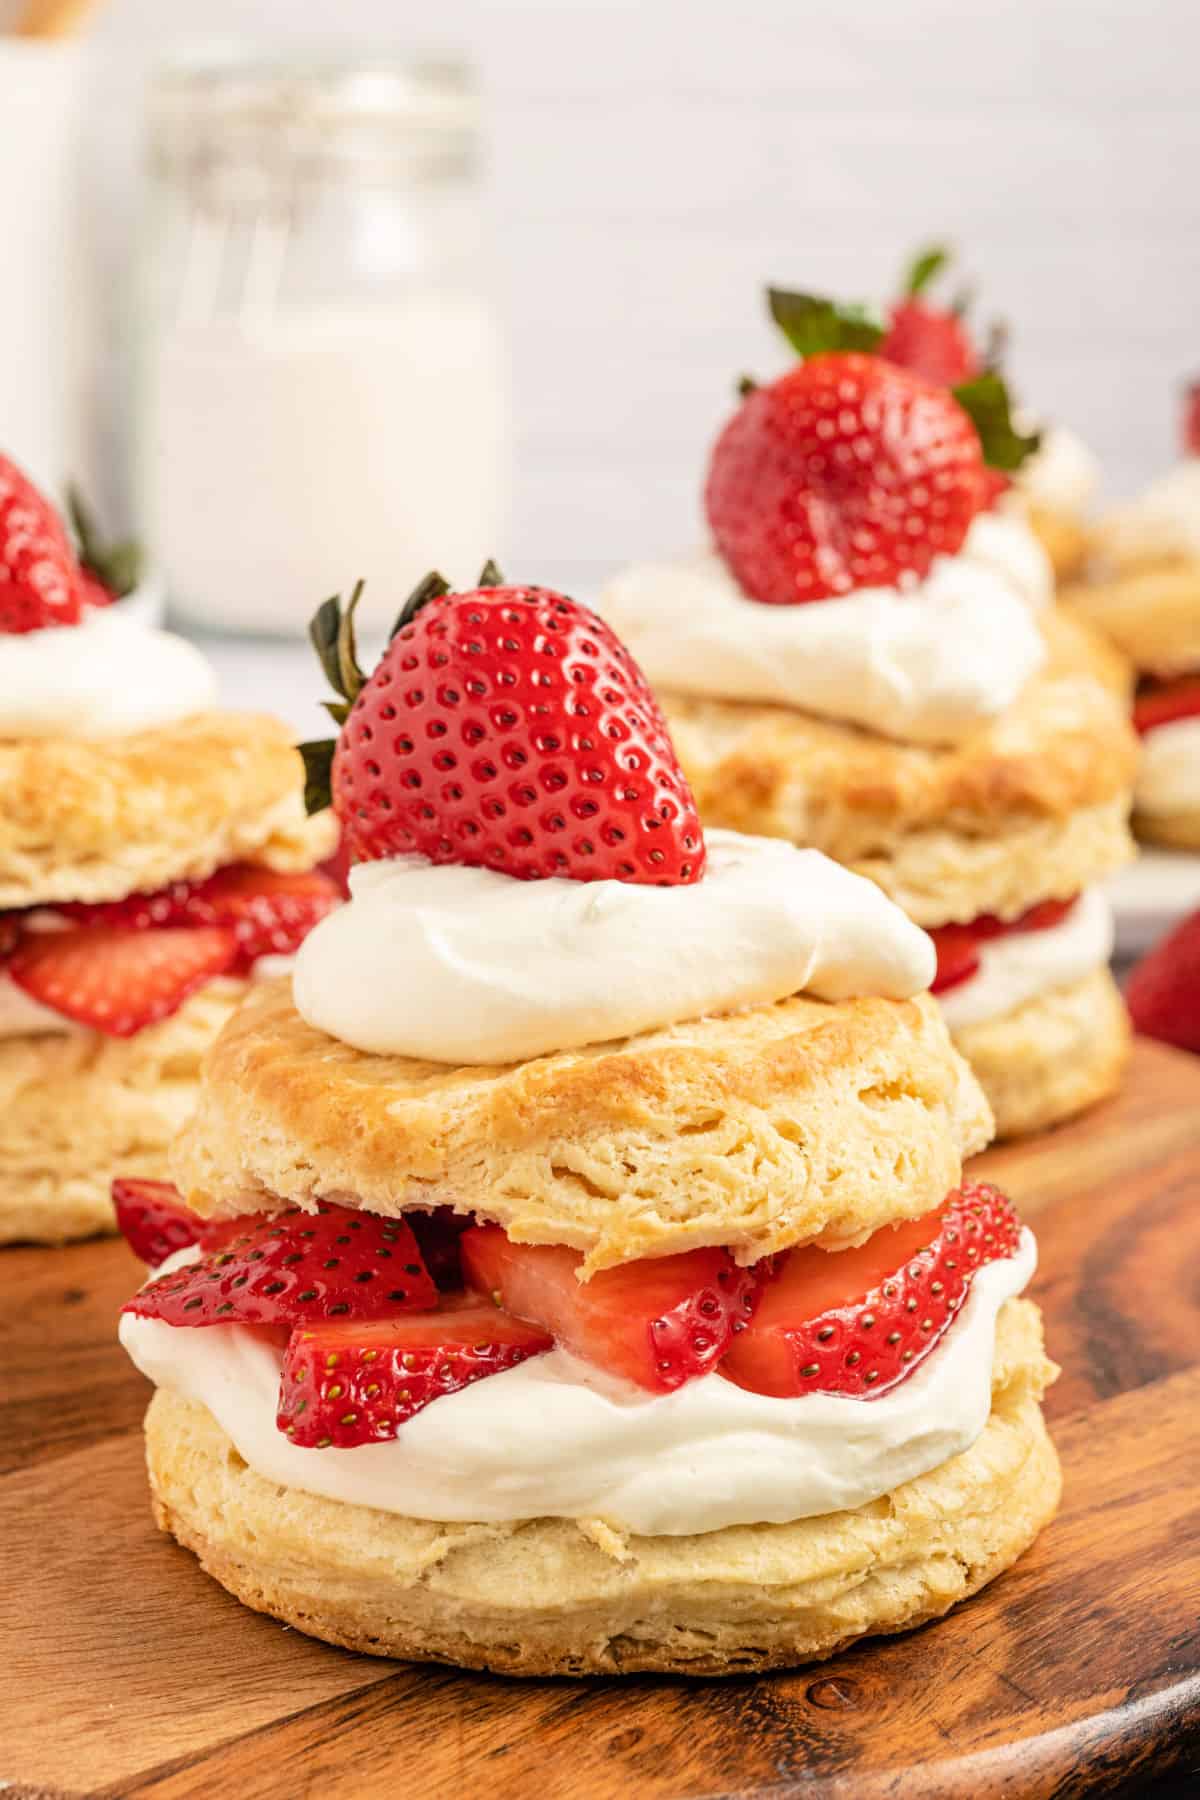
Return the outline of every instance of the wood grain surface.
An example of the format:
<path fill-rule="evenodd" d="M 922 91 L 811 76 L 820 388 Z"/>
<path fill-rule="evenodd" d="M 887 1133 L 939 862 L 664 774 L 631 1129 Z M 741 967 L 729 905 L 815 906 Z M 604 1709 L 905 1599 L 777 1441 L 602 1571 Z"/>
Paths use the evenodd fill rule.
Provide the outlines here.
<path fill-rule="evenodd" d="M 359 1800 L 380 1795 L 415 1800 L 735 1800 L 965 1800 L 1200 1792 L 1200 1061 L 1143 1044 L 1123 1097 L 1059 1133 L 979 1159 L 1036 1220 L 1043 1260 L 1035 1291 L 1046 1310 L 1050 1348 L 1065 1370 L 1047 1405 L 1068 1478 L 1061 1516 L 1015 1569 L 946 1620 L 906 1637 L 873 1642 L 806 1672 L 708 1685 L 650 1678 L 587 1683 L 515 1682 L 353 1657 L 243 1610 L 150 1524 L 138 1423 L 148 1390 L 114 1343 L 114 1314 L 139 1273 L 123 1244 L 109 1242 L 0 1256 L 0 1534 L 6 1553 L 0 1623 L 0 1791 L 7 1800 L 211 1800 Z"/>

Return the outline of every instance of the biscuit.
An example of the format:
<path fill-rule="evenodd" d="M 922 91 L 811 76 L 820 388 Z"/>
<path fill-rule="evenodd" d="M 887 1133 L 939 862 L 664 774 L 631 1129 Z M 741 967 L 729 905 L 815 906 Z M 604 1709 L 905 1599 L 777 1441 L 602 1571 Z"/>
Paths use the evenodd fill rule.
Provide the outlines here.
<path fill-rule="evenodd" d="M 988 1141 L 992 1121 L 977 1085 L 951 1044 L 935 1001 L 868 998 L 834 1004 L 799 997 L 506 1066 L 460 1067 L 362 1053 L 308 1025 L 293 1007 L 289 982 L 264 983 L 222 1033 L 207 1059 L 199 1107 L 172 1151 L 173 1175 L 191 1205 L 205 1216 L 334 1199 L 384 1215 L 444 1205 L 500 1222 L 517 1241 L 561 1243 L 585 1250 L 587 1270 L 710 1244 L 728 1244 L 743 1262 L 810 1239 L 833 1249 L 861 1241 L 882 1224 L 931 1210 L 960 1179 L 961 1161 Z"/>
<path fill-rule="evenodd" d="M 325 854 L 334 832 L 327 818 L 304 819 L 302 762 L 285 725 L 270 716 L 213 712 L 122 738 L 101 741 L 63 740 L 0 741 L 0 910 L 73 901 L 101 902 L 155 890 L 177 879 L 203 878 L 220 866 L 246 859 L 280 869 L 307 868 Z"/>
<path fill-rule="evenodd" d="M 667 694 L 662 696 L 677 750 L 705 822 L 814 847 L 876 882 L 917 922 L 931 927 L 991 913 L 1014 919 L 1037 898 L 1069 897 L 1127 860 L 1134 851 L 1126 821 L 1139 750 L 1128 716 L 1131 671 L 1096 635 L 1061 614 L 1045 620 L 1050 660 L 1009 711 L 953 747 L 911 745 L 785 708 Z"/>
<path fill-rule="evenodd" d="M 1056 1372 L 1042 1351 L 1040 1314 L 1029 1301 L 1008 1301 L 999 1318 L 991 1416 L 980 1438 L 964 1453 L 867 1506 L 787 1524 L 740 1526 L 684 1537 L 637 1537 L 598 1522 L 542 1519 L 510 1524 L 438 1524 L 320 1498 L 266 1481 L 251 1471 L 206 1408 L 160 1389 L 146 1417 L 147 1460 L 157 1523 L 198 1556 L 204 1569 L 241 1601 L 322 1639 L 357 1651 L 525 1675 L 578 1675 L 656 1672 L 704 1676 L 745 1674 L 829 1657 L 861 1636 L 905 1630 L 940 1616 L 1011 1565 L 1055 1513 L 1061 1490 L 1060 1468 L 1042 1418 L 1039 1399 Z"/>
<path fill-rule="evenodd" d="M 199 990 L 174 1016 L 125 1040 L 87 1032 L 12 1038 L 0 1041 L 0 1242 L 59 1243 L 115 1229 L 109 1186 L 114 1174 L 165 1178 L 168 1144 L 196 1102 L 202 1056 L 248 987 L 244 981 L 226 977 Z"/>
<path fill-rule="evenodd" d="M 997 1137 L 1003 1139 L 1041 1130 L 1074 1116 L 1116 1091 L 1130 1050 L 1130 1025 L 1124 1004 L 1107 968 L 1099 969 L 1077 982 L 1036 997 L 1009 1014 L 956 1030 L 953 1040 L 971 1064 L 995 1114 Z"/>
<path fill-rule="evenodd" d="M 1061 583 L 1074 577 L 1082 567 L 1088 554 L 1089 543 L 1087 527 L 1079 517 L 1045 507 L 1028 500 L 1026 507 L 1027 522 L 1049 557 L 1054 571 L 1056 582 Z"/>
<path fill-rule="evenodd" d="M 1100 565 L 1090 579 L 1070 586 L 1060 595 L 1064 605 L 1076 616 L 1104 634 L 1141 671 L 1166 678 L 1200 668 L 1200 560 L 1167 558 L 1122 570 Z"/>
<path fill-rule="evenodd" d="M 1133 822 L 1134 834 L 1143 842 L 1186 851 L 1200 851 L 1200 811 L 1167 812 L 1135 812 Z"/>

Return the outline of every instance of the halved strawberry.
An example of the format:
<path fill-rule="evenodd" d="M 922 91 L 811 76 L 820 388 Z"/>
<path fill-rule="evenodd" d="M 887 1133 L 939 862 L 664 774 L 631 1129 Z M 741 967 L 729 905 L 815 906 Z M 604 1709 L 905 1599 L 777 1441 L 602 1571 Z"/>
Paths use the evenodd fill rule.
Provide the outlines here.
<path fill-rule="evenodd" d="M 72 903 L 59 910 L 80 923 L 121 926 L 141 930 L 169 927 L 221 927 L 234 933 L 240 963 L 247 966 L 261 956 L 294 954 L 312 927 L 334 907 L 340 897 L 336 883 L 320 870 L 290 873 L 278 872 L 248 864 L 232 864 L 200 882 L 178 882 L 154 893 L 131 895 L 119 901 L 98 905 Z"/>
<path fill-rule="evenodd" d="M 481 1297 L 460 1294 L 444 1299 L 434 1311 L 370 1323 L 340 1322 L 298 1328 L 292 1333 L 283 1363 L 277 1425 L 296 1444 L 309 1447 L 350 1446 L 394 1438 L 398 1426 L 435 1400 L 552 1348 L 551 1334 L 512 1317 Z"/>
<path fill-rule="evenodd" d="M 99 926 L 27 935 L 19 945 L 6 966 L 11 977 L 33 999 L 84 1026 L 109 1036 L 127 1037 L 173 1014 L 196 989 L 234 967 L 239 952 L 233 932 L 221 929 L 175 929 L 148 931 Z"/>
<path fill-rule="evenodd" d="M 946 1331 L 963 1300 L 974 1271 L 990 1261 L 1016 1254 L 1021 1226 L 1010 1200 L 989 1184 L 975 1183 L 953 1193 L 938 1212 L 897 1228 L 885 1227 L 857 1249 L 832 1253 L 810 1246 L 788 1252 L 774 1281 L 764 1291 L 756 1315 L 732 1343 L 720 1370 L 727 1378 L 752 1391 L 782 1397 L 821 1392 L 869 1397 L 886 1391 L 910 1373 Z"/>
<path fill-rule="evenodd" d="M 954 924 L 928 930 L 928 934 L 933 941 L 937 957 L 936 973 L 930 991 L 935 994 L 946 992 L 971 978 L 980 967 L 977 938 L 971 925 Z"/>
<path fill-rule="evenodd" d="M 294 1325 L 335 1318 L 375 1319 L 406 1310 L 430 1310 L 439 1298 L 406 1223 L 322 1202 L 316 1214 L 292 1210 L 270 1217 L 257 1215 L 245 1221 L 246 1230 L 192 1265 L 151 1282 L 128 1302 L 123 1310 L 178 1326 L 196 1327 L 230 1323 Z"/>
<path fill-rule="evenodd" d="M 1170 681 L 1154 682 L 1143 685 L 1136 696 L 1133 712 L 1133 723 L 1138 733 L 1144 735 L 1161 726 L 1186 718 L 1200 715 L 1200 674 L 1190 674 Z"/>
<path fill-rule="evenodd" d="M 155 1268 L 174 1252 L 198 1243 L 210 1250 L 243 1234 L 253 1221 L 246 1217 L 219 1220 L 203 1219 L 186 1206 L 177 1189 L 172 1183 L 138 1178 L 122 1177 L 114 1179 L 111 1188 L 118 1228 L 137 1258 Z"/>
<path fill-rule="evenodd" d="M 414 1212 L 406 1214 L 406 1221 L 411 1228 L 426 1266 L 438 1289 L 443 1292 L 461 1289 L 463 1285 L 460 1251 L 461 1237 L 473 1222 L 470 1215 L 455 1213 L 451 1207 L 439 1207 L 428 1213 Z"/>
<path fill-rule="evenodd" d="M 576 1278 L 583 1259 L 579 1252 L 560 1246 L 532 1246 L 512 1243 L 497 1224 L 471 1227 L 461 1239 L 462 1266 L 467 1285 L 494 1298 L 505 1310 L 542 1326 L 567 1350 L 611 1373 L 651 1390 L 670 1391 L 716 1367 L 736 1331 L 752 1316 L 765 1270 L 739 1268 L 725 1249 L 704 1249 L 639 1261 L 599 1272 L 584 1284 Z"/>

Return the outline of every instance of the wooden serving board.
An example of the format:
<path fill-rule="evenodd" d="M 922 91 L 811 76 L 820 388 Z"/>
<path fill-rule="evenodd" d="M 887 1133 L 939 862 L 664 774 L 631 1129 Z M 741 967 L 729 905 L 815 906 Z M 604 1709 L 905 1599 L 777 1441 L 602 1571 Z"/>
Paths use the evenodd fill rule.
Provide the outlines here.
<path fill-rule="evenodd" d="M 1045 1140 L 980 1159 L 1037 1220 L 1043 1260 L 1036 1287 L 1063 1376 L 1048 1402 L 1068 1481 L 1062 1515 L 1014 1570 L 945 1621 L 793 1674 L 704 1685 L 677 1680 L 520 1683 L 366 1659 L 331 1649 L 242 1609 L 150 1524 L 139 1423 L 148 1390 L 114 1343 L 114 1318 L 138 1271 L 119 1242 L 0 1255 L 0 1530 L 5 1551 L 0 1619 L 0 1793 L 13 1800 L 109 1795 L 127 1800 L 359 1800 L 380 1795 L 415 1800 L 716 1800 L 871 1800 L 1200 1793 L 1200 1060 L 1142 1044 L 1123 1097 Z"/>

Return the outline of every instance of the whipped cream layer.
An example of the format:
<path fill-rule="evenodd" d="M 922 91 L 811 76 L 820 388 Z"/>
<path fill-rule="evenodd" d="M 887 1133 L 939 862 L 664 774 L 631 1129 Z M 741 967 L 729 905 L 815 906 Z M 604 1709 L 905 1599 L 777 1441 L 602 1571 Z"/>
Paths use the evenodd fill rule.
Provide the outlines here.
<path fill-rule="evenodd" d="M 1015 477 L 1015 486 L 1031 503 L 1048 511 L 1070 517 L 1080 517 L 1087 511 L 1100 480 L 1100 464 L 1094 453 L 1077 434 L 1061 426 L 1042 427 L 1041 441 L 1036 452 L 1024 462 Z M 1020 429 L 1026 431 L 1038 428 L 1029 415 L 1022 412 L 1016 420 Z"/>
<path fill-rule="evenodd" d="M 557 1349 L 436 1401 L 403 1425 L 392 1442 L 347 1448 L 305 1449 L 291 1444 L 275 1425 L 282 1352 L 244 1326 L 181 1328 L 127 1314 L 120 1321 L 120 1342 L 150 1381 L 207 1407 L 252 1469 L 264 1479 L 338 1501 L 436 1521 L 511 1521 L 536 1517 L 597 1518 L 640 1535 L 685 1535 L 741 1524 L 782 1523 L 867 1504 L 967 1449 L 983 1431 L 990 1411 L 997 1313 L 1005 1300 L 1022 1292 L 1037 1266 L 1035 1239 L 1024 1229 L 1017 1254 L 978 1270 L 962 1309 L 943 1338 L 913 1375 L 877 1399 L 816 1395 L 782 1399 L 752 1394 L 713 1373 L 666 1395 L 650 1395 Z"/>
<path fill-rule="evenodd" d="M 1009 494 L 995 508 L 979 514 L 973 520 L 960 554 L 991 568 L 1008 582 L 1034 611 L 1041 611 L 1052 603 L 1055 590 L 1054 570 L 1049 557 L 1027 521 L 1025 505 L 1021 497 Z"/>
<path fill-rule="evenodd" d="M 1135 810 L 1148 814 L 1163 814 L 1200 812 L 1200 717 L 1187 717 L 1158 726 L 1143 734 L 1141 741 L 1141 757 L 1135 787 Z"/>
<path fill-rule="evenodd" d="M 803 992 L 828 1001 L 869 994 L 904 999 L 930 985 L 936 964 L 931 943 L 877 888 L 814 851 L 723 830 L 709 830 L 707 870 L 699 883 L 664 888 L 616 881 L 518 880 L 489 870 L 432 864 L 418 855 L 359 865 L 350 872 L 351 901 L 319 922 L 298 953 L 293 984 L 296 1007 L 310 1024 L 361 1050 L 455 1064 L 507 1063 L 606 1041 Z"/>
<path fill-rule="evenodd" d="M 1032 1000 L 1061 987 L 1072 985 L 1106 964 L 1113 953 L 1114 922 L 1111 904 L 1099 889 L 1087 889 L 1059 924 L 1044 929 L 1019 932 L 980 942 L 978 949 L 980 966 L 972 976 L 937 997 L 951 1031 L 1003 1016 Z"/>
<path fill-rule="evenodd" d="M 1139 496 L 1107 514 L 1097 534 L 1103 557 L 1120 566 L 1171 558 L 1200 558 L 1200 456 L 1185 459 L 1148 486 Z"/>
<path fill-rule="evenodd" d="M 1046 657 L 1043 637 L 1024 594 L 995 564 L 996 538 L 1011 537 L 1010 522 L 981 514 L 984 554 L 937 558 L 925 581 L 908 589 L 874 588 L 808 604 L 768 605 L 747 598 L 721 559 L 712 551 L 626 569 L 609 584 L 598 607 L 631 651 L 652 685 L 701 696 L 783 705 L 861 726 L 901 740 L 933 743 L 954 742 L 1010 706 Z"/>
<path fill-rule="evenodd" d="M 213 708 L 217 694 L 216 674 L 196 647 L 171 634 L 99 609 L 77 626 L 54 627 L 23 634 L 0 634 L 0 739 L 61 738 L 91 740 L 110 739 L 165 725 Z"/>

